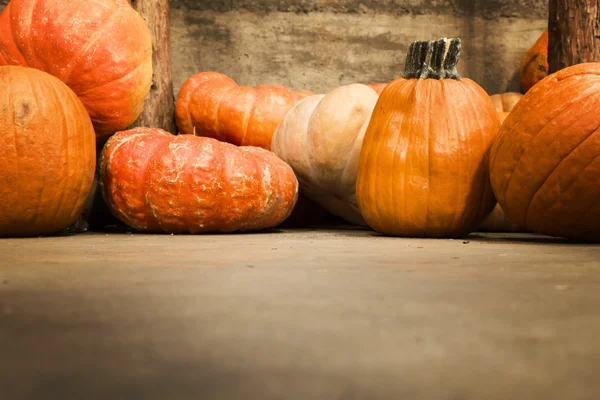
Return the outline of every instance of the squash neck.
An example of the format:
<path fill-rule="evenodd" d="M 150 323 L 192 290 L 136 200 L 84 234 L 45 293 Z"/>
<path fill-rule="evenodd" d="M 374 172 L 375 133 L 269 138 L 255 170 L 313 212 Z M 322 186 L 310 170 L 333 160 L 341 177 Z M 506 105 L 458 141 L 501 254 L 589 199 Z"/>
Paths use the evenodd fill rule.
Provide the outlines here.
<path fill-rule="evenodd" d="M 444 38 L 436 41 L 418 41 L 414 42 L 410 45 L 406 61 L 404 76 L 405 79 L 448 79 L 461 80 L 456 68 L 460 57 L 461 41 L 458 37 L 450 39 Z"/>

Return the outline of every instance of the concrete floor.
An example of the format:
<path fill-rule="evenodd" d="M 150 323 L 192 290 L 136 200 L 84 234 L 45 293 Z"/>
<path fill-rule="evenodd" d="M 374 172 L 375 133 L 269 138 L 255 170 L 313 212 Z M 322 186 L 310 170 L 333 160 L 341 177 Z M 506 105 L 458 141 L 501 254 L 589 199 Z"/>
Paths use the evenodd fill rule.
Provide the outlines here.
<path fill-rule="evenodd" d="M 286 231 L 248 235 L 214 236 L 163 236 L 90 234 L 67 237 L 0 241 L 0 399 L 31 399 L 197 399 L 303 399 L 457 399 L 600 399 L 600 248 L 533 236 L 481 235 L 462 240 L 411 240 L 380 237 L 371 232 L 351 231 Z"/>

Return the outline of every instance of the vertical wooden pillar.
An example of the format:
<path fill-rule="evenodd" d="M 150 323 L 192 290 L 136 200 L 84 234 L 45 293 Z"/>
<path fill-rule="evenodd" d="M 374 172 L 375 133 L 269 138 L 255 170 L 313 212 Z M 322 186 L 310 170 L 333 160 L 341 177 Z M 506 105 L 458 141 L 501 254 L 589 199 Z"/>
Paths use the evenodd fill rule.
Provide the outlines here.
<path fill-rule="evenodd" d="M 133 8 L 139 12 L 146 21 L 152 34 L 153 52 L 153 80 L 150 92 L 145 101 L 143 112 L 131 127 L 139 127 L 160 128 L 176 134 L 176 128 L 174 116 L 175 106 L 173 92 L 170 33 L 170 17 L 169 0 L 129 0 Z M 113 216 L 105 203 L 99 190 L 96 175 L 93 188 L 85 208 L 83 217 L 71 230 L 76 231 L 84 231 L 88 227 L 94 229 L 104 229 L 108 226 L 121 226 L 122 224 Z"/>
<path fill-rule="evenodd" d="M 600 0 L 549 0 L 550 11 L 549 16 L 549 51 L 548 55 L 549 67 L 549 72 L 553 73 L 572 65 L 588 62 L 600 62 Z"/>
<path fill-rule="evenodd" d="M 146 100 L 144 110 L 133 126 L 140 126 L 163 129 L 172 133 L 176 133 L 176 127 L 174 117 L 175 106 L 173 93 L 170 34 L 170 17 L 169 0 L 129 0 L 133 7 L 141 14 L 148 24 L 152 34 L 153 48 L 153 82 L 151 90 Z"/>

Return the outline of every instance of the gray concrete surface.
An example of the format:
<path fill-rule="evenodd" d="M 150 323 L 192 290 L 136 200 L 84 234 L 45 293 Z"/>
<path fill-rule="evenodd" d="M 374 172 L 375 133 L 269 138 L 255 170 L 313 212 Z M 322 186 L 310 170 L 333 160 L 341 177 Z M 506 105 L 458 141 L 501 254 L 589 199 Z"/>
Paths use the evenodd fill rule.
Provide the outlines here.
<path fill-rule="evenodd" d="M 543 0 L 420 0 L 398 1 L 362 0 L 172 0 L 172 30 L 174 87 L 176 95 L 186 78 L 197 72 L 215 70 L 225 73 L 241 84 L 250 85 L 269 83 L 318 92 L 325 92 L 339 85 L 357 82 L 370 83 L 391 81 L 402 74 L 407 47 L 413 41 L 459 35 L 463 40 L 463 56 L 459 68 L 460 73 L 478 82 L 491 94 L 519 89 L 517 73 L 523 56 L 547 25 L 547 2 Z"/>
<path fill-rule="evenodd" d="M 286 231 L 247 235 L 205 236 L 86 235 L 56 238 L 0 240 L 0 398 L 10 400 L 33 399 L 204 399 L 299 399 L 490 399 L 600 399 L 600 341 L 600 247 L 572 244 L 556 239 L 531 236 L 483 235 L 461 240 L 415 240 L 381 237 L 372 232 L 352 231 Z"/>

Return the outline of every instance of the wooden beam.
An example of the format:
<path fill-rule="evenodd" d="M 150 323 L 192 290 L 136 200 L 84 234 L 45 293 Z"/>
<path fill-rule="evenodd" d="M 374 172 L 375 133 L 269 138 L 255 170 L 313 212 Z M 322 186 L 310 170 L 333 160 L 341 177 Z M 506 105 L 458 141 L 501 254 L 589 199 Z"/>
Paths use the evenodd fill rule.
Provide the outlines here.
<path fill-rule="evenodd" d="M 140 126 L 163 129 L 172 133 L 176 133 L 176 127 L 174 118 L 175 106 L 173 91 L 171 56 L 170 21 L 169 0 L 129 0 L 133 7 L 141 14 L 148 24 L 152 34 L 153 48 L 153 82 L 150 93 L 147 98 L 142 114 L 132 127 Z"/>
<path fill-rule="evenodd" d="M 549 67 L 549 72 L 553 73 L 572 65 L 589 62 L 600 62 L 600 0 L 549 0 L 549 51 L 548 55 Z"/>

